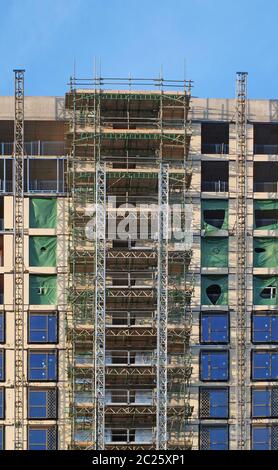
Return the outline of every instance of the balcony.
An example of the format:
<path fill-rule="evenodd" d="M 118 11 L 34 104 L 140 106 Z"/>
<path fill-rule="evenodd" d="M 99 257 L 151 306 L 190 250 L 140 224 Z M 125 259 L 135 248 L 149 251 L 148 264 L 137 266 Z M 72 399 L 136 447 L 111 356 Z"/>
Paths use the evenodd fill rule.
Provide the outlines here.
<path fill-rule="evenodd" d="M 219 181 L 203 181 L 202 184 L 202 191 L 207 192 L 218 192 L 216 193 L 223 192 L 227 192 L 229 187 L 228 182 L 229 181 L 223 181 L 217 180 Z"/>
<path fill-rule="evenodd" d="M 151 390 L 138 389 L 132 390 L 123 390 L 112 389 L 106 390 L 105 401 L 106 405 L 134 405 L 132 406 L 141 405 L 147 405 L 152 406 L 154 403 L 153 391 Z"/>
<path fill-rule="evenodd" d="M 229 162 L 225 162 L 213 161 L 209 162 L 205 161 L 202 161 L 201 166 L 201 191 L 212 192 L 227 192 L 229 189 Z"/>
<path fill-rule="evenodd" d="M 273 154 L 278 155 L 278 123 L 254 123 L 254 154 L 258 154 L 262 155 Z"/>
<path fill-rule="evenodd" d="M 201 154 L 212 154 L 225 155 L 229 154 L 229 123 L 217 122 L 219 123 L 204 122 L 201 126 Z"/>
<path fill-rule="evenodd" d="M 254 162 L 254 177 L 253 188 L 254 192 L 277 192 L 278 182 L 278 162 Z"/>
<path fill-rule="evenodd" d="M 202 154 L 211 154 L 228 155 L 229 153 L 229 145 L 226 143 L 204 143 L 202 146 Z"/>
<path fill-rule="evenodd" d="M 155 434 L 153 428 L 135 428 L 131 429 L 119 428 L 109 428 L 105 430 L 105 444 L 121 444 L 119 445 L 126 444 L 151 444 L 154 442 Z"/>
<path fill-rule="evenodd" d="M 43 141 L 37 140 L 39 141 L 25 142 L 24 147 L 25 155 L 30 156 L 65 156 L 65 146 L 63 141 Z M 13 155 L 14 148 L 14 144 L 10 142 L 6 143 L 1 142 L 0 145 L 0 156 L 9 156 Z"/>

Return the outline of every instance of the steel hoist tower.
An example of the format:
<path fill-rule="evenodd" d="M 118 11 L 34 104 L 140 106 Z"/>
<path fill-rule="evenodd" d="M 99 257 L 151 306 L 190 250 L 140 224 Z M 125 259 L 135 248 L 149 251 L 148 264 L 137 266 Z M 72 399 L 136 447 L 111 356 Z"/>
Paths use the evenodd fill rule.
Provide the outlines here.
<path fill-rule="evenodd" d="M 247 146 L 247 72 L 238 72 L 236 78 L 236 132 L 237 174 L 237 199 L 236 203 L 237 215 L 236 231 L 237 249 L 237 337 L 236 341 L 237 361 L 237 446 L 238 450 L 242 450 L 246 449 L 246 442 L 247 430 L 246 421 L 247 417 L 246 402 L 246 380 L 247 376 L 246 365 L 246 289 L 246 191 L 246 168 Z"/>
<path fill-rule="evenodd" d="M 15 110 L 14 133 L 14 189 L 14 287 L 14 304 L 15 326 L 15 364 L 14 387 L 15 392 L 14 401 L 14 442 L 15 450 L 24 450 L 24 72 L 23 68 L 14 70 L 15 76 Z"/>
<path fill-rule="evenodd" d="M 168 218 L 169 196 L 169 177 L 167 164 L 160 164 L 159 181 L 158 236 L 158 273 L 157 324 L 157 417 L 157 436 L 156 449 L 167 449 L 167 403 L 168 399 L 167 386 L 167 358 L 168 354 L 167 347 L 168 305 Z"/>

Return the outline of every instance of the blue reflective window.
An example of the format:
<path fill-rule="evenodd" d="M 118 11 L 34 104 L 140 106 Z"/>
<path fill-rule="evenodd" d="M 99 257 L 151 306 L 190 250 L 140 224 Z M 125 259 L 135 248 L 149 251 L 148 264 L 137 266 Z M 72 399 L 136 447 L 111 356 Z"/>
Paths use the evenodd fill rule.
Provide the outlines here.
<path fill-rule="evenodd" d="M 252 416 L 255 417 L 271 417 L 271 390 L 263 389 L 259 389 L 257 390 L 253 390 L 252 393 Z"/>
<path fill-rule="evenodd" d="M 228 380 L 229 372 L 229 360 L 228 351 L 201 351 L 201 380 L 216 381 L 224 381 Z"/>
<path fill-rule="evenodd" d="M 31 389 L 28 393 L 28 415 L 29 419 L 56 419 L 56 389 L 47 389 L 43 390 L 39 389 Z"/>
<path fill-rule="evenodd" d="M 1 312 L 0 315 L 0 343 L 4 343 L 5 339 L 5 319 L 4 312 Z"/>
<path fill-rule="evenodd" d="M 229 326 L 228 313 L 201 313 L 201 341 L 207 343 L 229 343 Z"/>
<path fill-rule="evenodd" d="M 0 381 L 4 381 L 5 379 L 5 374 L 4 365 L 5 367 L 4 360 L 4 350 L 0 350 Z"/>
<path fill-rule="evenodd" d="M 33 313 L 29 313 L 29 343 L 57 343 L 57 313 L 47 313 L 43 314 Z"/>
<path fill-rule="evenodd" d="M 228 426 L 201 426 L 201 450 L 228 450 L 229 446 L 229 439 Z"/>
<path fill-rule="evenodd" d="M 271 428 L 269 427 L 265 427 L 253 426 L 252 431 L 252 449 L 255 450 L 271 450 Z"/>
<path fill-rule="evenodd" d="M 33 351 L 29 351 L 28 378 L 33 381 L 49 381 L 53 380 L 53 381 L 57 380 L 57 356 L 56 352 L 50 351 L 41 352 Z"/>
<path fill-rule="evenodd" d="M 28 431 L 28 450 L 56 450 L 56 427 L 42 428 L 36 428 L 30 427 Z"/>
<path fill-rule="evenodd" d="M 5 399 L 5 390 L 4 388 L 0 388 L 0 419 L 4 419 L 5 417 L 5 411 L 4 407 Z"/>
<path fill-rule="evenodd" d="M 254 351 L 252 357 L 252 378 L 255 380 L 274 380 L 278 379 L 278 352 L 266 352 Z"/>
<path fill-rule="evenodd" d="M 201 388 L 200 393 L 201 400 L 200 407 L 200 419 L 213 418 L 228 418 L 229 413 L 229 409 L 228 388 Z"/>
<path fill-rule="evenodd" d="M 5 446 L 4 445 L 4 426 L 0 426 L 0 450 L 4 450 Z"/>
<path fill-rule="evenodd" d="M 270 315 L 265 315 L 253 314 L 253 342 L 260 343 L 278 342 L 278 315 L 268 314 Z"/>

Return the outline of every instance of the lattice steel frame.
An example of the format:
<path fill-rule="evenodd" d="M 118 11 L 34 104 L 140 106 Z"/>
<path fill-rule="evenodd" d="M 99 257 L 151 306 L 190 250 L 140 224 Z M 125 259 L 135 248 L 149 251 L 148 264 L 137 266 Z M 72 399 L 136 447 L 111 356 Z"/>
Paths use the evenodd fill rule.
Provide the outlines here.
<path fill-rule="evenodd" d="M 168 229 L 169 221 L 168 217 L 169 205 L 169 180 L 168 165 L 161 163 L 159 177 L 159 202 L 158 225 L 158 265 L 157 288 L 157 385 L 157 420 L 156 425 L 157 429 L 156 438 L 156 447 L 158 450 L 163 449 L 167 449 L 167 334 L 168 312 Z"/>
<path fill-rule="evenodd" d="M 247 377 L 246 364 L 246 271 L 246 169 L 247 147 L 247 72 L 238 72 L 236 78 L 236 141 L 237 163 L 237 221 L 236 226 L 237 248 L 237 345 L 237 426 L 237 448 L 243 451 L 246 447 L 247 437 L 246 390 L 246 381 Z"/>
<path fill-rule="evenodd" d="M 14 385 L 15 394 L 14 399 L 14 440 L 15 450 L 24 450 L 24 74 L 25 70 L 21 69 L 14 70 L 15 78 L 15 109 L 14 132 L 14 197 L 14 291 L 15 336 L 15 362 Z"/>

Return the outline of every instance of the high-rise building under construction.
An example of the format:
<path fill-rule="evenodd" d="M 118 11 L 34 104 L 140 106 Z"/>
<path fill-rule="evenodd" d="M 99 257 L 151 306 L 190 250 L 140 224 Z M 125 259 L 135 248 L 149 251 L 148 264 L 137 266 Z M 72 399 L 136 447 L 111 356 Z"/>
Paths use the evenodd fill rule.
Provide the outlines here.
<path fill-rule="evenodd" d="M 191 82 L 159 79 L 72 79 L 65 97 L 24 97 L 24 70 L 15 70 L 15 97 L 0 97 L 0 445 L 0 449 L 33 450 L 93 449 L 122 450 L 158 449 L 175 450 L 278 449 L 278 240 L 278 106 L 276 100 L 247 100 L 247 73 L 237 73 L 235 99 L 204 99 L 191 97 Z"/>

